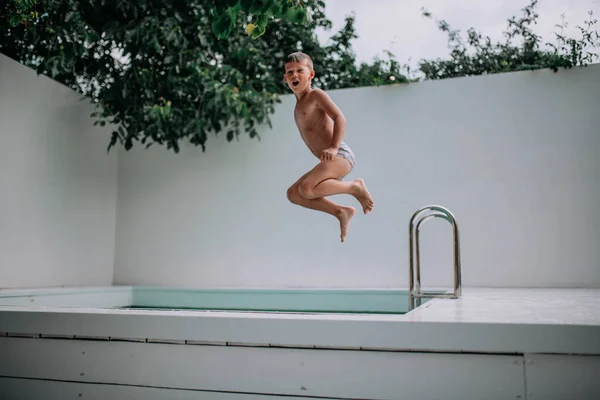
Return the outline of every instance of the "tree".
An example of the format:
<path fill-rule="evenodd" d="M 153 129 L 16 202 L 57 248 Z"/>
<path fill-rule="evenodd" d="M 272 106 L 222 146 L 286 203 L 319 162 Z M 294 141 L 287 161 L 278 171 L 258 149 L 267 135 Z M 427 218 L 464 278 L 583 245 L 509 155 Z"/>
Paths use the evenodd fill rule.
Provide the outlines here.
<path fill-rule="evenodd" d="M 419 65 L 420 71 L 425 75 L 425 79 L 442 79 L 456 77 L 548 68 L 556 72 L 560 68 L 568 68 L 587 65 L 597 59 L 599 55 L 591 51 L 600 45 L 600 34 L 592 29 L 597 22 L 591 10 L 584 27 L 577 26 L 581 34 L 581 39 L 567 38 L 563 33 L 566 23 L 563 15 L 563 23 L 557 26 L 562 31 L 555 34 L 557 43 L 547 43 L 549 50 L 541 49 L 541 37 L 533 32 L 531 25 L 536 24 L 539 16 L 535 10 L 538 0 L 530 0 L 529 4 L 522 10 L 523 14 L 519 19 L 515 16 L 508 19 L 508 27 L 504 33 L 506 42 L 493 44 L 489 36 L 484 36 L 471 27 L 467 32 L 467 37 L 463 38 L 460 31 L 454 29 L 444 20 L 436 21 L 439 29 L 448 34 L 448 45 L 451 50 L 449 59 L 422 60 Z M 434 17 L 427 10 L 423 10 L 423 15 L 428 18 Z M 520 44 L 513 44 L 513 39 L 521 38 Z"/>
<path fill-rule="evenodd" d="M 257 138 L 257 125 L 270 123 L 269 117 L 285 88 L 282 79 L 285 54 L 302 49 L 313 56 L 318 74 L 315 84 L 323 88 L 392 83 L 405 80 L 395 60 L 357 68 L 350 42 L 356 36 L 352 15 L 329 46 L 321 47 L 315 34 L 317 27 L 330 29 L 331 23 L 324 14 L 325 2 L 321 0 L 219 0 L 213 3 L 202 0 L 48 0 L 35 3 L 35 18 L 14 24 L 3 24 L 0 28 L 0 51 L 93 99 L 98 108 L 92 115 L 98 124 L 116 126 L 107 149 L 119 143 L 129 150 L 137 143 L 145 145 L 159 144 L 178 152 L 181 141 L 187 141 L 205 150 L 207 135 L 223 132 L 230 141 L 243 132 Z M 395 80 L 384 79 L 392 75 Z M 265 29 L 267 21 L 273 22 Z"/>
<path fill-rule="evenodd" d="M 306 11 L 303 0 L 212 0 L 212 31 L 219 38 L 227 38 L 236 24 L 237 13 L 246 13 L 252 21 L 246 23 L 246 32 L 254 38 L 258 38 L 266 31 L 266 27 L 271 20 L 278 18 L 286 18 L 295 22 L 306 22 Z M 14 27 L 20 24 L 28 25 L 30 23 L 38 22 L 40 11 L 43 7 L 42 1 L 36 0 L 0 0 L 0 22 L 4 24 L 8 23 Z"/>
<path fill-rule="evenodd" d="M 0 25 L 9 24 L 13 26 L 20 24 L 27 24 L 38 19 L 39 11 L 39 5 L 38 0 L 0 0 Z"/>

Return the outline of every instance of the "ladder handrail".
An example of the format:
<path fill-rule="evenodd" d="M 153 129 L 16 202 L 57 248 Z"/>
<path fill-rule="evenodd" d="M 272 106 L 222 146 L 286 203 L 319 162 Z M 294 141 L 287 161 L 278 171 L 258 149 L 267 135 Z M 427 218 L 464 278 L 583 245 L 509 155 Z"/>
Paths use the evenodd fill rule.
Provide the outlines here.
<path fill-rule="evenodd" d="M 460 297 L 462 290 L 461 263 L 460 256 L 460 242 L 458 225 L 454 216 L 447 208 L 437 205 L 430 205 L 421 208 L 414 213 L 409 222 L 409 311 L 415 307 L 415 298 L 420 306 L 422 297 L 433 297 L 456 298 Z M 428 220 L 435 218 L 441 218 L 449 222 L 453 226 L 454 246 L 454 295 L 449 295 L 437 296 L 427 292 L 423 293 L 421 290 L 420 271 L 420 257 L 419 234 L 421 225 Z M 426 211 L 433 211 L 432 213 L 420 218 L 415 227 L 415 222 L 418 216 Z M 415 283 L 415 273 L 416 275 L 416 286 Z"/>

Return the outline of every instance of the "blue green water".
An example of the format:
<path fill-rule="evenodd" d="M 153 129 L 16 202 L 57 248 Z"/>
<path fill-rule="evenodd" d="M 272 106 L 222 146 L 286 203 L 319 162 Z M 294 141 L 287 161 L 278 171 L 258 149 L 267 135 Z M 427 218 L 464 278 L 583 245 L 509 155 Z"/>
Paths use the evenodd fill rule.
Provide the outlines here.
<path fill-rule="evenodd" d="M 381 290 L 335 289 L 327 290 L 313 289 L 190 289 L 151 287 L 134 287 L 133 294 L 133 304 L 127 308 L 148 309 L 174 309 L 256 311 L 279 312 L 341 313 L 367 313 L 390 314 L 405 314 L 408 310 L 408 292 L 399 290 Z"/>

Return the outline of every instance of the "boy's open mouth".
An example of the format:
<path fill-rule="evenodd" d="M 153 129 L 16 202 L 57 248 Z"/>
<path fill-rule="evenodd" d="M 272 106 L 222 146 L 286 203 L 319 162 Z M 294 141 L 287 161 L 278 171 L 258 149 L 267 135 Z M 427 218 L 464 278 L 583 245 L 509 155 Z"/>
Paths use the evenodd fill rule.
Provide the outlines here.
<path fill-rule="evenodd" d="M 294 87 L 298 85 L 299 83 L 299 81 L 295 80 L 297 81 L 293 81 L 292 83 Z"/>

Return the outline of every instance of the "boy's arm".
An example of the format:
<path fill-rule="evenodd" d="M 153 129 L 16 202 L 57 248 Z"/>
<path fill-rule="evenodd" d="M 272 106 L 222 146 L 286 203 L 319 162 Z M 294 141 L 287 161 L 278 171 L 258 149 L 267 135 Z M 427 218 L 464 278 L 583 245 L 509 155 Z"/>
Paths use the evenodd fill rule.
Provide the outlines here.
<path fill-rule="evenodd" d="M 332 139 L 331 148 L 333 148 L 337 151 L 345 133 L 346 120 L 342 112 L 327 94 L 323 90 L 315 89 L 314 92 L 316 96 L 317 105 L 322 107 L 327 114 L 331 117 L 334 122 L 333 138 Z"/>

